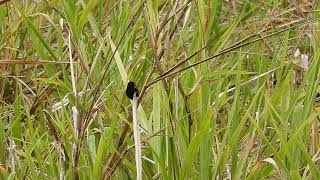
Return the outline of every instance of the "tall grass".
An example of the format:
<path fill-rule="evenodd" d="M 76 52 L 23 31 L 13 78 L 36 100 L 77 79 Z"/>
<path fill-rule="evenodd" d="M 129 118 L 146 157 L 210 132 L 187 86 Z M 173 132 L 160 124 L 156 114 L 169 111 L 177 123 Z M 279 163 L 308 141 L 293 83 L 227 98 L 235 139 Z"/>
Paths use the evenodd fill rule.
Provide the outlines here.
<path fill-rule="evenodd" d="M 0 140 L 0 179 L 137 179 L 136 152 L 142 152 L 142 179 L 320 179 L 320 158 L 319 109 L 318 104 L 320 73 L 320 54 L 318 32 L 319 5 L 317 1 L 257 1 L 187 0 L 136 0 L 132 1 L 116 0 L 53 0 L 33 1 L 1 0 L 0 5 L 0 95 L 1 103 Z M 125 93 L 126 86 L 129 80 L 134 81 L 139 90 L 137 116 L 142 147 L 134 147 L 132 105 Z"/>

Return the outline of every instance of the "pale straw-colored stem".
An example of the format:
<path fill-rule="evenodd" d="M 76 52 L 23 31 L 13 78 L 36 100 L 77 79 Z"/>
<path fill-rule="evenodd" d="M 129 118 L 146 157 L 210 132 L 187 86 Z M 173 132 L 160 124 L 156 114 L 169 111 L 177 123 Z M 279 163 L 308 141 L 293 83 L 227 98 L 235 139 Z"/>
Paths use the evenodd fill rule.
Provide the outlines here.
<path fill-rule="evenodd" d="M 137 100 L 136 93 L 134 93 L 132 104 L 132 109 L 133 127 L 134 140 L 135 148 L 135 156 L 137 175 L 137 180 L 142 180 L 142 167 L 141 150 L 141 145 L 140 136 L 139 125 L 137 117 Z"/>

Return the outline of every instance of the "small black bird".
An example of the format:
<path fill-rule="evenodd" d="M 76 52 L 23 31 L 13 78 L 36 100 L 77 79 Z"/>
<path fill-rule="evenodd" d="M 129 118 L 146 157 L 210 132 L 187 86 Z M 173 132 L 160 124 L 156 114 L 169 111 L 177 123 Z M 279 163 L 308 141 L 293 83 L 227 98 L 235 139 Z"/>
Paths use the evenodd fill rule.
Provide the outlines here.
<path fill-rule="evenodd" d="M 139 92 L 137 88 L 135 86 L 134 82 L 130 81 L 129 81 L 127 85 L 126 92 L 127 97 L 132 100 L 133 98 L 134 93 L 136 93 L 137 98 L 139 96 Z"/>

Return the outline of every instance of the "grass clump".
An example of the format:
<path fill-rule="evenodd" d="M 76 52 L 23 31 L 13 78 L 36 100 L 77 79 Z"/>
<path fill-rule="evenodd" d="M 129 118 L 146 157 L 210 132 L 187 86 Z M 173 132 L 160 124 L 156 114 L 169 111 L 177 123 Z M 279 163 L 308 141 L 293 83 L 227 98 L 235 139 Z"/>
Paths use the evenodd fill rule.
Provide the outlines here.
<path fill-rule="evenodd" d="M 55 0 L 31 1 L 1 0 L 0 5 L 0 67 L 1 71 L 0 86 L 1 111 L 0 132 L 0 179 L 136 179 L 138 171 L 142 170 L 142 179 L 320 179 L 319 158 L 320 147 L 318 93 L 320 72 L 318 36 L 318 1 L 255 1 L 189 0 L 179 1 L 159 0 L 111 1 L 95 0 Z M 139 91 L 139 97 L 133 100 L 138 106 L 132 116 L 132 104 L 125 94 L 128 81 L 134 82 L 134 92 Z M 141 152 L 142 167 L 136 167 L 135 152 Z M 133 136 L 138 134 L 142 145 L 135 148 Z M 140 128 L 133 134 L 133 119 L 138 119 Z"/>

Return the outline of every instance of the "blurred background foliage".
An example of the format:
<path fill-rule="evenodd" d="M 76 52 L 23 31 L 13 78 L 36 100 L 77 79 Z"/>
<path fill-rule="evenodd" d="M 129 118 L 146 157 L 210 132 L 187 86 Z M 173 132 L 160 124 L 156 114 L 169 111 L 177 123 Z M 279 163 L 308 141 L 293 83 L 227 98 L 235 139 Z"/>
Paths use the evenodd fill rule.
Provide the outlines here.
<path fill-rule="evenodd" d="M 22 0 L 1 0 L 0 5 L 0 95 L 1 102 L 0 141 L 0 179 L 136 179 L 132 131 L 131 101 L 124 95 L 128 80 L 134 81 L 140 91 L 138 114 L 141 130 L 143 179 L 320 179 L 319 151 L 320 147 L 318 98 L 320 59 L 318 27 L 319 2 L 310 0 L 174 0 Z"/>

